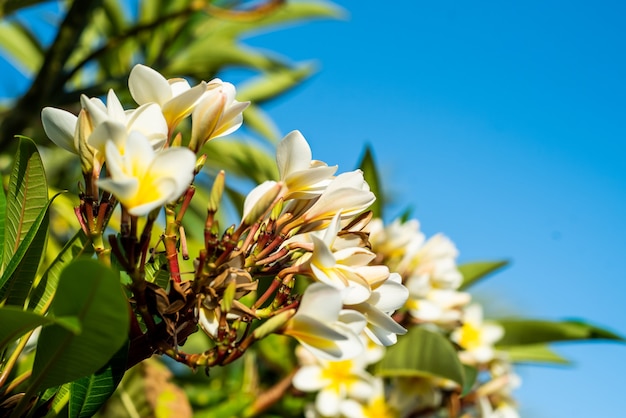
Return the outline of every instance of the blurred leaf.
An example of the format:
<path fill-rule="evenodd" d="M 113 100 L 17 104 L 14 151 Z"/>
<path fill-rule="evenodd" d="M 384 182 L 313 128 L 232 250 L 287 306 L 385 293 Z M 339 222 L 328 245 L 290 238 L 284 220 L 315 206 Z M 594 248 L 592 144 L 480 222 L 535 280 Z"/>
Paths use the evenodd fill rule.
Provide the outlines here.
<path fill-rule="evenodd" d="M 12 13 L 24 8 L 33 6 L 40 3 L 43 3 L 47 0 L 0 0 L 0 18 L 3 18 Z"/>
<path fill-rule="evenodd" d="M 70 383 L 69 416 L 79 418 L 87 418 L 93 416 L 109 398 L 114 392 L 121 380 L 126 369 L 126 363 L 128 355 L 128 343 L 123 345 L 113 356 L 105 366 L 92 375 L 81 378 Z"/>
<path fill-rule="evenodd" d="M 273 144 L 277 143 L 280 138 L 280 133 L 277 127 L 270 117 L 259 107 L 252 103 L 244 112 L 244 120 L 245 126 L 263 137 Z"/>
<path fill-rule="evenodd" d="M 396 344 L 388 348 L 384 357 L 375 368 L 376 374 L 384 376 L 406 376 L 439 377 L 453 381 L 464 387 L 464 370 L 456 351 L 449 340 L 438 332 L 429 330 L 420 326 L 415 326 L 409 330 L 407 334 L 399 337 Z"/>
<path fill-rule="evenodd" d="M 465 396 L 473 390 L 476 380 L 478 376 L 478 369 L 474 367 L 463 364 L 464 376 L 464 382 L 461 396 Z"/>
<path fill-rule="evenodd" d="M 7 215 L 4 234 L 4 247 L 2 265 L 2 271 L 7 266 L 31 227 L 48 203 L 48 194 L 43 165 L 36 146 L 32 140 L 22 137 L 20 140 L 9 182 L 9 187 L 7 195 Z"/>
<path fill-rule="evenodd" d="M 31 74 L 37 71 L 41 65 L 43 57 L 42 51 L 36 41 L 24 26 L 19 21 L 13 21 L 9 22 L 5 21 L 0 26 L 0 48 L 4 50 L 6 58 L 23 71 Z"/>
<path fill-rule="evenodd" d="M 503 338 L 496 343 L 498 347 L 557 342 L 558 341 L 591 340 L 608 340 L 626 342 L 624 338 L 608 330 L 588 324 L 584 322 L 576 320 L 556 321 L 538 320 L 518 319 L 499 319 L 495 321 L 501 325 L 505 331 Z"/>
<path fill-rule="evenodd" d="M 385 197 L 381 187 L 380 179 L 371 147 L 366 145 L 360 162 L 358 166 L 363 172 L 365 180 L 366 180 L 371 190 L 376 197 L 375 201 L 368 209 L 372 211 L 374 218 L 383 218 L 383 210 L 385 203 Z"/>
<path fill-rule="evenodd" d="M 271 334 L 270 335 L 258 341 L 256 345 L 259 355 L 263 360 L 263 364 L 267 364 L 271 367 L 278 370 L 283 374 L 286 374 L 293 370 L 297 363 L 294 353 L 294 346 L 293 339 L 281 335 Z"/>
<path fill-rule="evenodd" d="M 126 372 L 116 392 L 105 405 L 100 416 L 105 417 L 131 417 L 154 418 L 166 417 L 187 418 L 192 417 L 192 409 L 183 390 L 171 382 L 172 374 L 166 367 L 154 359 L 149 359 L 138 364 Z"/>
<path fill-rule="evenodd" d="M 274 180 L 278 178 L 278 171 L 273 154 L 270 154 L 254 143 L 248 143 L 230 138 L 227 140 L 214 140 L 209 142 L 203 147 L 202 152 L 207 155 L 207 161 L 204 167 L 211 167 L 211 170 L 225 170 L 231 176 L 233 175 L 252 180 L 255 184 L 259 184 L 267 180 Z"/>
<path fill-rule="evenodd" d="M 344 16 L 345 12 L 336 5 L 331 3 L 315 1 L 301 1 L 295 2 L 287 1 L 284 5 L 274 12 L 266 15 L 266 17 L 249 22 L 221 19 L 214 19 L 208 22 L 211 28 L 218 36 L 223 37 L 235 38 L 244 34 L 248 35 L 271 29 L 275 30 L 277 25 L 284 25 L 296 22 L 301 22 L 313 19 L 336 19 Z"/>
<path fill-rule="evenodd" d="M 466 263 L 458 266 L 458 269 L 463 277 L 463 281 L 459 289 L 460 290 L 464 290 L 479 280 L 492 273 L 508 265 L 510 261 L 504 260 L 500 260 L 498 261 L 486 261 Z"/>
<path fill-rule="evenodd" d="M 237 99 L 241 101 L 250 101 L 258 105 L 273 98 L 284 93 L 300 84 L 304 80 L 310 77 L 315 71 L 315 65 L 309 63 L 301 64 L 294 68 L 282 68 L 265 73 L 241 85 L 238 89 Z"/>
<path fill-rule="evenodd" d="M 31 311 L 26 311 L 21 308 L 12 306 L 0 307 L 0 351 L 10 343 L 30 331 L 42 325 L 48 324 L 53 322 L 53 318 L 48 318 Z"/>
<path fill-rule="evenodd" d="M 50 325 L 43 328 L 39 338 L 33 369 L 31 386 L 41 389 L 56 386 L 91 374 L 106 364 L 127 339 L 129 324 L 128 304 L 115 273 L 95 260 L 82 259 L 73 262 L 66 267 L 61 274 L 58 287 L 51 307 L 55 317 L 75 317 L 81 326 L 81 332 L 77 335 L 58 325 Z"/>
<path fill-rule="evenodd" d="M 83 231 L 79 230 L 66 244 L 43 274 L 36 286 L 30 297 L 29 304 L 29 308 L 41 313 L 45 312 L 55 293 L 61 273 L 68 264 L 82 255 L 89 255 L 93 254 L 93 247 L 88 244 L 88 240 Z"/>
<path fill-rule="evenodd" d="M 544 344 L 531 344 L 527 345 L 512 346 L 500 347 L 497 350 L 506 352 L 507 355 L 511 362 L 516 363 L 547 363 L 567 365 L 570 364 L 570 361 L 556 353 L 548 346 Z"/>
<path fill-rule="evenodd" d="M 6 205 L 7 207 L 6 195 L 4 189 L 4 182 L 2 181 L 2 177 L 0 177 L 0 245 L 0 262 L 0 275 L 2 272 L 2 264 L 4 249 L 4 239 L 6 216 Z"/>

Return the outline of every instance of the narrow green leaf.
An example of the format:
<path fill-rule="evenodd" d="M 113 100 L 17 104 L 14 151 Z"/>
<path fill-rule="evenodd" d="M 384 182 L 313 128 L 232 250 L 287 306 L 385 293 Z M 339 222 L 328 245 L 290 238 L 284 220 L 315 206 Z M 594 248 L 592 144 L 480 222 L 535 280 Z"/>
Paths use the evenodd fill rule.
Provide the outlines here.
<path fill-rule="evenodd" d="M 512 346 L 500 347 L 497 350 L 506 352 L 509 359 L 514 363 L 542 363 L 568 365 L 570 361 L 553 351 L 548 345 L 542 344 L 531 344 L 527 345 Z"/>
<path fill-rule="evenodd" d="M 224 141 L 218 139 L 207 143 L 202 149 L 202 153 L 207 155 L 207 161 L 204 167 L 209 167 L 213 170 L 225 170 L 231 176 L 233 175 L 252 180 L 254 183 L 259 184 L 267 180 L 274 180 L 278 179 L 278 172 L 274 156 L 263 149 L 259 149 L 258 144 L 231 139 Z"/>
<path fill-rule="evenodd" d="M 43 57 L 42 53 L 37 44 L 33 42 L 34 39 L 27 33 L 27 29 L 23 27 L 19 21 L 13 21 L 9 22 L 5 21 L 0 25 L 0 47 L 5 51 L 5 55 L 11 63 L 25 72 L 32 74 L 37 71 L 41 65 Z"/>
<path fill-rule="evenodd" d="M 253 103 L 243 112 L 245 127 L 254 131 L 273 144 L 276 144 L 280 138 L 280 134 L 279 130 L 271 118 L 259 107 Z"/>
<path fill-rule="evenodd" d="M 93 260 L 75 260 L 63 270 L 51 308 L 55 316 L 60 317 L 76 316 L 80 320 L 81 333 L 77 335 L 58 325 L 50 325 L 42 329 L 34 362 L 31 386 L 40 389 L 56 386 L 92 374 L 106 364 L 127 339 L 129 324 L 128 304 L 113 270 Z"/>
<path fill-rule="evenodd" d="M 28 231 L 21 241 L 16 252 L 10 260 L 0 279 L 0 300 L 4 300 L 7 305 L 23 305 L 29 293 L 34 282 L 41 258 L 45 248 L 48 230 L 48 223 L 49 209 L 55 197 L 49 200 L 32 223 L 30 223 Z"/>
<path fill-rule="evenodd" d="M 56 393 L 53 393 L 54 398 L 48 412 L 44 418 L 58 418 L 62 410 L 66 407 L 69 402 L 70 398 L 70 383 L 66 383 L 58 388 L 56 388 Z M 52 387 L 45 392 L 52 391 Z"/>
<path fill-rule="evenodd" d="M 554 321 L 540 320 L 516 319 L 500 319 L 495 321 L 504 327 L 505 333 L 503 337 L 497 344 L 498 347 L 548 343 L 562 341 L 589 340 L 608 340 L 626 342 L 624 338 L 608 330 L 577 320 Z"/>
<path fill-rule="evenodd" d="M 270 71 L 247 82 L 238 87 L 238 100 L 243 101 L 250 101 L 258 105 L 264 102 L 274 98 L 301 84 L 303 80 L 308 78 L 316 71 L 316 66 L 311 63 L 299 64 L 294 68 L 282 68 Z"/>
<path fill-rule="evenodd" d="M 504 260 L 500 260 L 496 261 L 485 261 L 466 263 L 459 266 L 458 269 L 461 273 L 463 277 L 463 281 L 460 287 L 460 290 L 464 290 L 479 280 L 492 273 L 508 265 L 510 261 Z"/>
<path fill-rule="evenodd" d="M 7 266 L 32 225 L 48 202 L 48 192 L 43 165 L 35 144 L 32 140 L 22 137 L 20 140 L 9 182 L 7 197 L 7 215 L 4 234 L 4 248 L 2 264 L 2 271 Z"/>
<path fill-rule="evenodd" d="M 2 178 L 0 175 L 0 275 L 2 272 L 2 264 L 4 249 L 4 239 L 6 216 L 6 205 L 7 207 L 6 195 L 4 189 L 4 183 Z"/>
<path fill-rule="evenodd" d="M 464 387 L 464 370 L 456 351 L 449 340 L 439 333 L 419 326 L 415 326 L 409 330 L 407 334 L 398 338 L 398 343 L 388 348 L 384 357 L 378 364 L 375 370 L 378 375 L 387 376 L 404 376 L 441 377 L 458 383 L 460 387 Z"/>
<path fill-rule="evenodd" d="M 87 418 L 93 416 L 112 395 L 120 382 L 126 369 L 126 363 L 128 355 L 128 344 L 124 344 L 109 361 L 105 366 L 92 375 L 81 378 L 70 383 L 70 391 L 69 416 L 79 418 Z"/>
<path fill-rule="evenodd" d="M 373 152 L 371 146 L 367 145 L 364 150 L 361 160 L 358 166 L 364 173 L 364 177 L 376 198 L 375 202 L 368 208 L 372 211 L 375 218 L 383 218 L 383 210 L 385 203 L 385 197 L 381 187 L 381 183 L 376 164 L 375 164 Z"/>
<path fill-rule="evenodd" d="M 31 311 L 26 311 L 21 308 L 10 306 L 5 306 L 0 309 L 0 351 L 10 343 L 30 331 L 42 325 L 52 323 L 53 320 Z"/>
<path fill-rule="evenodd" d="M 61 273 L 68 264 L 82 255 L 91 255 L 93 252 L 93 247 L 88 244 L 88 240 L 83 231 L 79 230 L 66 244 L 43 274 L 36 286 L 30 297 L 29 304 L 29 309 L 42 313 L 46 311 L 55 293 Z"/>

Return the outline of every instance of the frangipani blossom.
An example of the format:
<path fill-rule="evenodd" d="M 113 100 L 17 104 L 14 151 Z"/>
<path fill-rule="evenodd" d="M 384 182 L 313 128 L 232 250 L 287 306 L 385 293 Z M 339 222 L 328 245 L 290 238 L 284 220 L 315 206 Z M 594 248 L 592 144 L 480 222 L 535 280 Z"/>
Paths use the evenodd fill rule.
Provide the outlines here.
<path fill-rule="evenodd" d="M 494 358 L 494 345 L 504 334 L 504 329 L 500 325 L 493 323 L 487 323 L 483 322 L 482 306 L 474 304 L 466 307 L 463 317 L 463 325 L 453 331 L 450 337 L 452 341 L 456 342 L 463 350 L 459 353 L 461 360 L 471 364 L 480 364 L 488 362 Z"/>
<path fill-rule="evenodd" d="M 458 252 L 453 242 L 441 234 L 436 234 L 425 242 L 421 239 L 417 239 L 411 243 L 407 250 L 404 258 L 398 266 L 398 271 L 408 271 L 410 276 L 421 276 L 427 278 L 434 287 L 445 289 L 458 289 L 462 281 L 462 277 L 456 266 L 456 260 Z"/>
<path fill-rule="evenodd" d="M 333 287 L 320 283 L 312 283 L 305 291 L 296 314 L 289 319 L 283 332 L 295 338 L 306 348 L 319 358 L 331 360 L 342 360 L 354 357 L 363 351 L 363 344 L 359 336 L 366 324 L 366 320 L 363 315 L 355 311 L 342 309 L 343 305 L 340 292 Z"/>
<path fill-rule="evenodd" d="M 99 187 L 112 193 L 128 211 L 131 215 L 140 216 L 145 215 L 154 209 L 180 197 L 189 186 L 193 178 L 196 159 L 195 154 L 186 148 L 169 148 L 160 152 L 156 153 L 147 138 L 137 132 L 130 132 L 124 155 L 121 155 L 119 150 L 112 141 L 107 142 L 105 149 L 107 168 L 110 177 L 98 181 Z"/>
<path fill-rule="evenodd" d="M 300 132 L 296 130 L 289 133 L 281 140 L 277 147 L 276 159 L 280 177 L 281 180 L 285 186 L 285 200 L 292 199 L 310 199 L 319 196 L 327 187 L 337 169 L 337 166 L 330 167 L 320 161 L 312 160 L 312 153 L 309 145 L 306 140 Z"/>
<path fill-rule="evenodd" d="M 77 121 L 77 116 L 67 111 L 61 109 L 50 107 L 44 107 L 41 113 L 41 118 L 44 130 L 47 136 L 57 145 L 75 154 L 78 154 L 78 139 L 75 134 Z"/>
<path fill-rule="evenodd" d="M 243 124 L 243 117 L 242 112 L 249 106 L 250 102 L 240 102 L 235 99 L 236 91 L 234 85 L 228 83 L 216 78 L 208 83 L 206 90 L 202 97 L 197 103 L 192 113 L 192 121 L 191 138 L 189 146 L 196 153 L 203 144 L 212 139 L 227 135 L 238 129 Z"/>
<path fill-rule="evenodd" d="M 400 275 L 396 273 L 391 273 L 386 281 L 374 288 L 367 301 L 349 307 L 358 311 L 364 314 L 368 322 L 367 326 L 364 330 L 368 337 L 378 344 L 388 346 L 395 344 L 397 341 L 397 335 L 403 335 L 408 331 L 396 322 L 390 315 L 404 305 L 409 295 L 407 288 L 402 285 Z"/>
<path fill-rule="evenodd" d="M 362 402 L 358 402 L 354 399 L 348 399 L 341 404 L 341 414 L 347 418 L 394 418 L 398 416 L 397 411 L 390 406 L 385 399 L 384 386 L 382 378 L 375 378 L 373 382 L 373 394 Z"/>
<path fill-rule="evenodd" d="M 365 369 L 366 365 L 360 356 L 352 359 L 337 361 L 330 361 L 318 358 L 317 361 L 303 365 L 295 374 L 292 382 L 295 388 L 305 392 L 317 392 L 315 403 L 315 409 L 323 416 L 334 416 L 344 412 L 345 407 L 353 405 L 345 405 L 346 400 L 352 398 L 364 401 L 370 398 L 374 393 L 374 379 Z"/>
<path fill-rule="evenodd" d="M 207 84 L 203 81 L 192 88 L 186 80 L 181 78 L 167 79 L 155 70 L 147 66 L 138 63 L 131 71 L 128 82 L 129 89 L 132 97 L 140 105 L 151 103 L 156 103 L 160 108 L 165 118 L 169 132 L 173 130 L 181 120 L 190 114 L 207 89 Z"/>

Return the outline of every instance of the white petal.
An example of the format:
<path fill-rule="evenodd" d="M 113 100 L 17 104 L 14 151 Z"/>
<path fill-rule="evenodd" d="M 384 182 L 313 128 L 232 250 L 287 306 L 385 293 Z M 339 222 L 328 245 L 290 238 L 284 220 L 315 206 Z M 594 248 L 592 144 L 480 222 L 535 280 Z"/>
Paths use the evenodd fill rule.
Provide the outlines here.
<path fill-rule="evenodd" d="M 312 152 L 307 142 L 300 132 L 296 130 L 286 135 L 277 146 L 276 158 L 280 176 L 283 180 L 292 173 L 310 168 L 312 157 Z"/>
<path fill-rule="evenodd" d="M 319 366 L 315 365 L 301 367 L 298 371 L 297 371 L 292 380 L 293 386 L 299 390 L 307 392 L 315 391 L 319 390 L 328 384 L 328 379 L 324 379 Z"/>
<path fill-rule="evenodd" d="M 332 417 L 336 416 L 339 412 L 340 401 L 343 397 L 343 393 L 338 393 L 332 389 L 330 390 L 326 389 L 319 392 L 316 398 L 316 408 L 323 416 L 328 417 Z"/>
<path fill-rule="evenodd" d="M 144 65 L 138 64 L 131 70 L 128 82 L 130 93 L 134 100 L 140 105 L 152 102 L 158 103 L 160 105 L 166 103 L 172 96 L 172 91 L 168 82 L 162 75 L 155 70 Z"/>
<path fill-rule="evenodd" d="M 64 110 L 51 107 L 45 107 L 41 113 L 41 117 L 44 130 L 47 136 L 57 145 L 73 153 L 78 153 L 74 142 L 74 137 L 77 121 L 77 117 L 71 113 Z"/>

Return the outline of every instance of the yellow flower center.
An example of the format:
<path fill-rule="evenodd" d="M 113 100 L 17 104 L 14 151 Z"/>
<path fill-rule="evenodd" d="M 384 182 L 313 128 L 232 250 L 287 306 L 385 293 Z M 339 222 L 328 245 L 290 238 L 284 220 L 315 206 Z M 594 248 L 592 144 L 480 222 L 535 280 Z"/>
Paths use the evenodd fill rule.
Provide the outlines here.
<path fill-rule="evenodd" d="M 479 328 L 468 322 L 465 322 L 461 329 L 461 335 L 459 343 L 462 347 L 466 349 L 470 349 L 478 347 L 481 345 L 481 331 Z"/>
<path fill-rule="evenodd" d="M 369 418 L 394 418 L 398 415 L 385 403 L 385 399 L 381 396 L 374 398 L 372 402 L 371 402 L 363 408 L 364 417 Z"/>
<path fill-rule="evenodd" d="M 329 387 L 334 391 L 338 393 L 341 391 L 341 387 L 349 387 L 357 382 L 359 379 L 352 371 L 353 365 L 351 360 L 344 360 L 342 361 L 328 362 L 322 371 L 322 378 L 327 379 L 330 381 Z"/>

